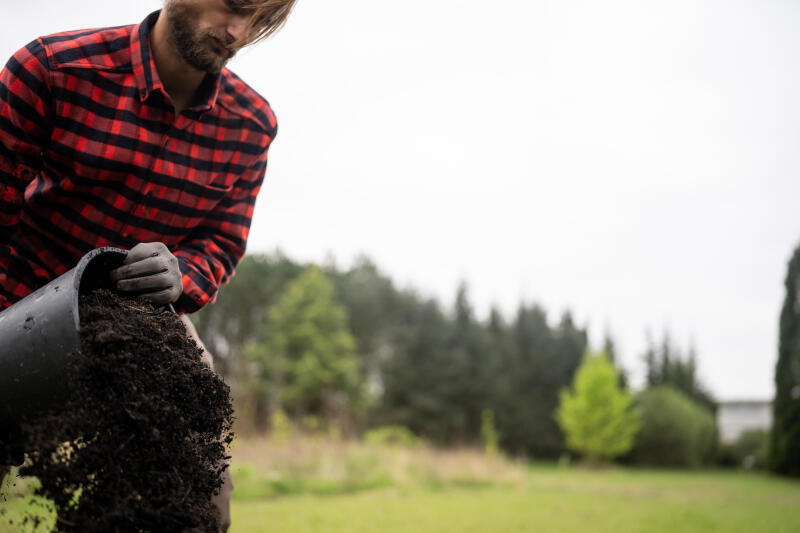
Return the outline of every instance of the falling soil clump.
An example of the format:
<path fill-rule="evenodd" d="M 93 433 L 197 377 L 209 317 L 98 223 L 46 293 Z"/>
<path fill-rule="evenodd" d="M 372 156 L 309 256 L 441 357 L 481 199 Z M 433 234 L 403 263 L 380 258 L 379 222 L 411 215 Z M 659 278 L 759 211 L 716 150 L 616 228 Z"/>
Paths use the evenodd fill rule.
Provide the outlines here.
<path fill-rule="evenodd" d="M 22 429 L 29 455 L 21 475 L 37 477 L 42 483 L 38 493 L 55 502 L 58 532 L 218 532 L 218 518 L 209 498 L 222 484 L 221 478 L 228 460 L 227 449 L 232 439 L 232 410 L 228 386 L 210 369 L 201 362 L 202 350 L 187 336 L 183 324 L 175 314 L 134 299 L 123 298 L 110 291 L 99 290 L 80 297 L 81 349 L 71 356 L 69 374 L 70 398 L 55 411 L 25 422 Z"/>

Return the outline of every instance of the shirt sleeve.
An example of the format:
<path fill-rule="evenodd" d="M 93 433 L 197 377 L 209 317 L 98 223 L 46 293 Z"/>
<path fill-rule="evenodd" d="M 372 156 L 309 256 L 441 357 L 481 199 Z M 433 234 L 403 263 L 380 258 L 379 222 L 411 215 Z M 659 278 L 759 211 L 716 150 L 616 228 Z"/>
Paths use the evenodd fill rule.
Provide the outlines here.
<path fill-rule="evenodd" d="M 22 205 L 25 188 L 41 167 L 43 150 L 51 136 L 51 94 L 49 84 L 49 71 L 46 51 L 38 39 L 16 52 L 0 73 L 0 244 L 7 244 L 17 225 Z"/>
<path fill-rule="evenodd" d="M 192 313 L 206 305 L 215 301 L 219 286 L 227 282 L 232 275 L 235 268 L 244 255 L 256 199 L 265 175 L 269 145 L 274 138 L 276 128 L 267 138 L 266 145 L 261 155 L 235 183 L 231 191 L 218 205 L 202 225 L 194 230 L 188 239 L 179 245 L 174 253 L 179 261 L 183 282 L 183 293 L 175 305 L 179 312 Z"/>

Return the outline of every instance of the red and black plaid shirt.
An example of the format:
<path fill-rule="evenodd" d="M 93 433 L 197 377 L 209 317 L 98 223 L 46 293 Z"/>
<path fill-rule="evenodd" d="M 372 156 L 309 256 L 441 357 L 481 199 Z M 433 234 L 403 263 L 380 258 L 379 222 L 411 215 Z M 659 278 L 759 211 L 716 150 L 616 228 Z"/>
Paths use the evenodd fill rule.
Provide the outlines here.
<path fill-rule="evenodd" d="M 267 102 L 226 68 L 220 75 L 207 75 L 189 107 L 176 116 L 153 62 L 148 39 L 159 12 L 151 14 L 141 25 L 61 33 L 37 39 L 13 55 L 0 75 L 0 309 L 5 308 L 74 266 L 85 253 L 102 245 L 129 249 L 140 242 L 163 241 L 180 261 L 184 292 L 176 306 L 189 313 L 214 300 L 219 285 L 226 282 L 244 253 L 255 201 L 266 170 L 268 148 L 277 131 L 276 119 Z"/>

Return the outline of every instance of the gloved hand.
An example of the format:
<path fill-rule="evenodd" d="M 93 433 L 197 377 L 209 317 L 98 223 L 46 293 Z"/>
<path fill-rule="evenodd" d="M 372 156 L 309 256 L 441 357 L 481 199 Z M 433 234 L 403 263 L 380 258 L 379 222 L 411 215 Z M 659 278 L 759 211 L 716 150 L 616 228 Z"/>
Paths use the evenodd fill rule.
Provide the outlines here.
<path fill-rule="evenodd" d="M 179 268 L 178 260 L 163 243 L 159 242 L 141 243 L 133 247 L 129 252 L 122 266 L 110 272 L 110 276 L 119 291 L 135 294 L 155 305 L 164 305 L 175 302 L 182 293 L 182 278 Z"/>

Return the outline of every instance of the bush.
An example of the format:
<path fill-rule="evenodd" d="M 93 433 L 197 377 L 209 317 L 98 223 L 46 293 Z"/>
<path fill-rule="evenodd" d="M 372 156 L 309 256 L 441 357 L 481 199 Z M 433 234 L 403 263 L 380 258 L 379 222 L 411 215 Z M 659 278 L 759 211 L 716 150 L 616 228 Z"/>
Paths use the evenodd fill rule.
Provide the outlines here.
<path fill-rule="evenodd" d="M 384 445 L 387 446 L 394 446 L 412 449 L 419 446 L 420 440 L 407 427 L 396 425 L 384 426 L 373 429 L 366 432 L 364 439 L 367 444 L 378 446 Z"/>
<path fill-rule="evenodd" d="M 692 401 L 684 394 L 668 386 L 659 386 L 644 391 L 637 396 L 637 402 L 641 415 L 642 425 L 631 454 L 631 460 L 639 465 L 690 467 L 696 467 L 712 463 L 715 457 L 717 445 L 717 434 L 714 416 L 709 410 Z"/>
<path fill-rule="evenodd" d="M 762 429 L 756 429 L 743 432 L 734 443 L 724 446 L 721 451 L 721 463 L 726 466 L 734 466 L 749 469 L 763 469 L 767 467 L 769 443 L 769 431 Z"/>

